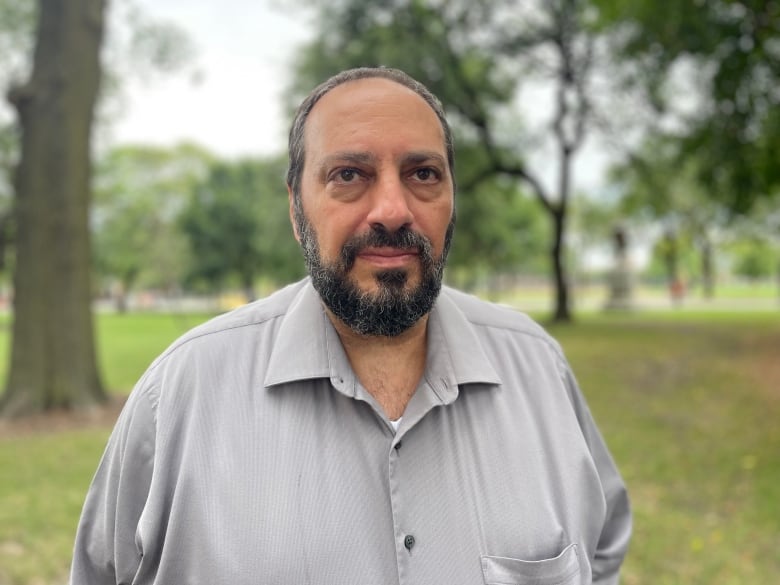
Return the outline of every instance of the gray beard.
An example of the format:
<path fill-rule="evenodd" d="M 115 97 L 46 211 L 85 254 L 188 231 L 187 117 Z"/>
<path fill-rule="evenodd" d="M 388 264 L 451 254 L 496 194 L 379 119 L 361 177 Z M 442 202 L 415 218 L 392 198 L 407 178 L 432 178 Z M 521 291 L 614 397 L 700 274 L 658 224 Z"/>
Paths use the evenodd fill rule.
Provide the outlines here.
<path fill-rule="evenodd" d="M 296 210 L 295 219 L 306 265 L 314 287 L 330 311 L 354 332 L 360 335 L 394 337 L 406 331 L 431 311 L 441 288 L 443 273 L 455 224 L 454 215 L 447 230 L 444 249 L 439 259 L 433 258 L 433 248 L 429 239 L 404 227 L 392 233 L 381 227 L 374 227 L 369 233 L 351 238 L 345 243 L 337 260 L 329 265 L 323 262 L 314 228 L 302 212 Z M 375 277 L 378 288 L 376 292 L 362 292 L 348 275 L 359 252 L 366 247 L 380 247 L 384 246 L 405 249 L 416 248 L 421 266 L 419 284 L 407 290 L 408 272 L 404 269 L 392 269 L 378 272 Z"/>

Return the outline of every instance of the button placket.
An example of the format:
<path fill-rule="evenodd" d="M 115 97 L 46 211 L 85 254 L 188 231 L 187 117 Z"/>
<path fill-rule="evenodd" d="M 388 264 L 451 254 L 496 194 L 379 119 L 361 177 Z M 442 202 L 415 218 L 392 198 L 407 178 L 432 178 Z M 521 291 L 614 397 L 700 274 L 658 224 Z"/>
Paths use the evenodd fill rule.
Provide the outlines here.
<path fill-rule="evenodd" d="M 408 583 L 409 575 L 409 563 L 416 540 L 415 536 L 407 530 L 406 525 L 407 521 L 404 504 L 406 504 L 404 498 L 409 496 L 402 491 L 401 478 L 403 474 L 400 468 L 402 461 L 400 454 L 403 444 L 397 435 L 388 454 L 389 487 L 390 501 L 392 512 L 395 539 L 396 557 L 399 581 L 402 585 Z"/>

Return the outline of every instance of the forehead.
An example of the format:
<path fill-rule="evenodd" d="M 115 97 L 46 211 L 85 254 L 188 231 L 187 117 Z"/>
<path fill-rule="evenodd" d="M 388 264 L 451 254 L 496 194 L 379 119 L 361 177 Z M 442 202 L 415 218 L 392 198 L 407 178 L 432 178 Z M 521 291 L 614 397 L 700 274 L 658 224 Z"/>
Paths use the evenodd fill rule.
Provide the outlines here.
<path fill-rule="evenodd" d="M 374 151 L 378 148 L 385 150 L 412 150 L 423 148 L 445 154 L 444 133 L 441 123 L 431 106 L 419 95 L 405 86 L 385 78 L 369 78 L 347 82 L 338 86 L 327 93 L 316 103 L 307 120 L 305 132 L 306 158 L 322 152 L 341 149 Z"/>

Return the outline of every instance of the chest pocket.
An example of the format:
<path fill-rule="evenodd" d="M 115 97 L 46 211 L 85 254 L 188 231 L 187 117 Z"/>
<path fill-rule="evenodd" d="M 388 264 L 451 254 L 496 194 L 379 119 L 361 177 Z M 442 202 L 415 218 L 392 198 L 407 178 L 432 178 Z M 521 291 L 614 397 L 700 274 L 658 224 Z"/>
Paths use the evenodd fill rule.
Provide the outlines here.
<path fill-rule="evenodd" d="M 580 583 L 580 574 L 577 550 L 577 544 L 572 544 L 567 547 L 556 557 L 550 559 L 530 561 L 503 557 L 485 556 L 481 557 L 482 568 L 485 585 L 576 585 Z"/>

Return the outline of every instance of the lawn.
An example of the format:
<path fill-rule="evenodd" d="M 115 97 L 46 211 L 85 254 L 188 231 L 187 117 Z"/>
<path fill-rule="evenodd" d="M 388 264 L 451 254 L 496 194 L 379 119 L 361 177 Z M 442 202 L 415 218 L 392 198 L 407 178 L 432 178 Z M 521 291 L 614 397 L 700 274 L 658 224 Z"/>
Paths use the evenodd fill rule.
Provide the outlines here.
<path fill-rule="evenodd" d="M 780 423 L 780 314 L 689 314 L 678 312 L 611 316 L 585 315 L 573 326 L 550 328 L 564 347 L 597 420 L 629 485 L 635 513 L 635 533 L 623 574 L 623 584 L 747 584 L 776 582 L 780 567 Z M 39 585 L 65 582 L 76 522 L 84 495 L 109 432 L 109 426 L 92 423 L 76 430 L 36 430 L 19 434 L 0 433 L 0 585 Z M 205 318 L 201 316 L 142 315 L 101 315 L 97 325 L 105 381 L 118 394 L 125 394 L 151 360 L 176 336 Z M 8 343 L 0 334 L 0 351 Z"/>
<path fill-rule="evenodd" d="M 567 352 L 594 413 L 630 488 L 635 514 L 635 533 L 623 576 L 623 584 L 740 584 L 777 582 L 780 565 L 780 423 L 780 314 L 747 316 L 732 314 L 663 315 L 585 319 L 576 327 L 552 328 Z"/>

